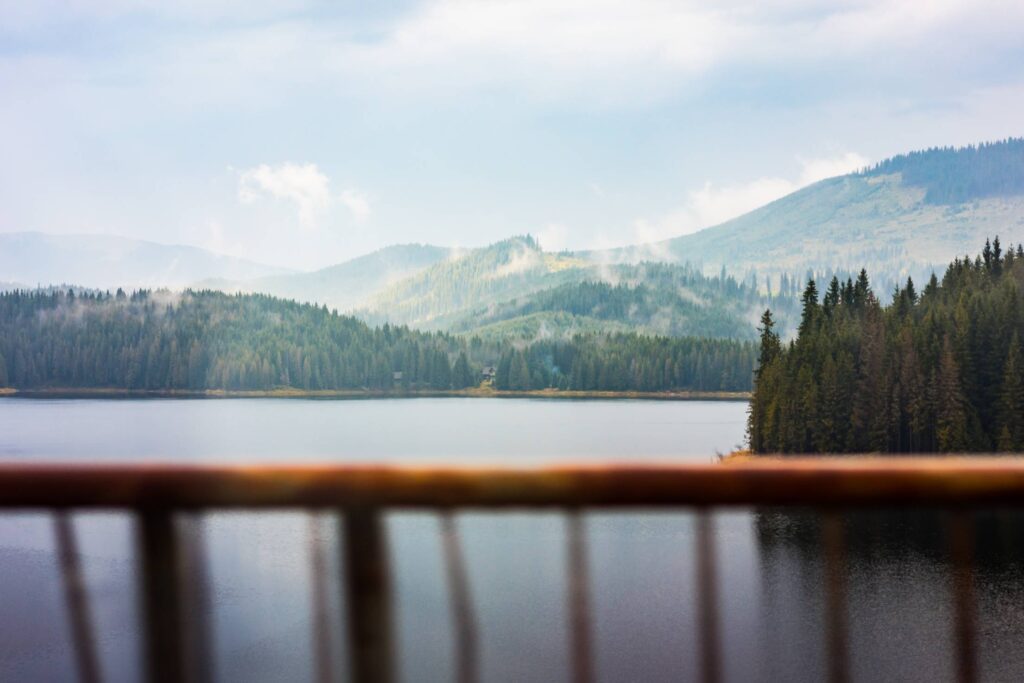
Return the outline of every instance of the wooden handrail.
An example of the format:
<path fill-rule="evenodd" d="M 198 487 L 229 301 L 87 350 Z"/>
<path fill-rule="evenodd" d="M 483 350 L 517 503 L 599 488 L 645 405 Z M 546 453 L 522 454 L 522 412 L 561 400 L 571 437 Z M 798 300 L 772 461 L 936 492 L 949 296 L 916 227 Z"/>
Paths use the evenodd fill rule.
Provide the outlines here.
<path fill-rule="evenodd" d="M 1009 458 L 963 459 L 864 459 L 764 459 L 736 465 L 683 465 L 585 464 L 530 468 L 387 465 L 309 464 L 299 465 L 66 464 L 0 463 L 0 508 L 124 508 L 147 509 L 375 507 L 414 508 L 739 506 L 754 505 L 851 507 L 892 504 L 939 505 L 1024 504 L 1024 460 Z"/>

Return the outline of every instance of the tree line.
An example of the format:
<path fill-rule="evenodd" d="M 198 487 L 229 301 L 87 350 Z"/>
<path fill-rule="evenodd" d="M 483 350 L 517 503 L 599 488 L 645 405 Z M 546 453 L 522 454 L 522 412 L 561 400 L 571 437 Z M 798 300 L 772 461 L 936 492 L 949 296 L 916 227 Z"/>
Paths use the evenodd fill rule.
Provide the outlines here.
<path fill-rule="evenodd" d="M 674 339 L 633 335 L 578 335 L 571 338 L 517 344 L 420 331 L 386 324 L 376 328 L 323 307 L 256 294 L 228 294 L 212 291 L 118 291 L 113 293 L 56 288 L 0 293 L 0 385 L 22 389 L 55 388 L 108 388 L 134 390 L 267 390 L 286 387 L 307 390 L 450 390 L 479 385 L 484 367 L 498 365 L 497 388 L 518 389 L 565 388 L 652 391 L 681 390 L 749 390 L 756 351 L 754 344 L 720 340 Z"/>
<path fill-rule="evenodd" d="M 864 171 L 863 175 L 901 174 L 903 184 L 925 188 L 924 202 L 932 204 L 944 204 L 961 203 L 981 198 L 1024 193 L 1024 138 L 1009 138 L 1005 140 L 957 148 L 953 147 L 933 148 L 892 157 Z"/>
<path fill-rule="evenodd" d="M 1004 253 L 998 238 L 985 246 L 980 256 L 954 259 L 939 282 L 935 274 L 919 293 L 911 279 L 893 292 L 891 304 L 882 307 L 872 290 L 866 272 L 843 283 L 834 277 L 820 300 L 815 280 L 810 280 L 803 294 L 801 319 L 796 340 L 784 345 L 775 331 L 770 310 L 761 317 L 759 356 L 748 420 L 749 447 L 757 453 L 934 452 L 1024 451 L 1024 359 L 1020 341 L 1024 328 L 1024 250 L 1019 246 Z"/>

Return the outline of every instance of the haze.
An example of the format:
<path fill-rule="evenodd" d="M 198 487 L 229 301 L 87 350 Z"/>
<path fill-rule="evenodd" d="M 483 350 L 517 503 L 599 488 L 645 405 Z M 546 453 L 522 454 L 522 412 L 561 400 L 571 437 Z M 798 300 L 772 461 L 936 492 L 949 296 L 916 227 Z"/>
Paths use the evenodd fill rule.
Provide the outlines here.
<path fill-rule="evenodd" d="M 181 4 L 173 10 L 158 2 L 5 2 L 0 3 L 0 129 L 0 232 L 100 233 L 197 246 L 275 266 L 306 269 L 337 263 L 389 244 L 420 242 L 467 248 L 530 232 L 548 249 L 607 247 L 677 236 L 743 213 L 817 179 L 840 174 L 911 148 L 963 144 L 1017 135 L 1024 94 L 1019 33 L 1024 7 L 1012 2 L 709 3 L 589 1 L 332 3 L 216 0 Z"/>

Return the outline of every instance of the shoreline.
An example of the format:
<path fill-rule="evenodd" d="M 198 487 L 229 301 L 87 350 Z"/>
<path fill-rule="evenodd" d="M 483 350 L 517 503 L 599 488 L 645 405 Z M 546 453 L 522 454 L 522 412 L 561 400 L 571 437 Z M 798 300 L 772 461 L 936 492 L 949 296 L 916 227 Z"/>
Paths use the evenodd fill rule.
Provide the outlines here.
<path fill-rule="evenodd" d="M 576 399 L 691 401 L 700 400 L 747 401 L 750 397 L 749 392 L 698 392 L 577 391 L 550 389 L 522 391 L 499 390 L 481 387 L 458 390 L 421 390 L 399 391 L 351 390 L 302 390 L 286 388 L 267 390 L 141 390 L 110 388 L 62 388 L 55 387 L 24 390 L 12 388 L 0 388 L 0 397 L 39 398 L 221 398 L 369 399 L 418 398 L 436 398 L 449 397 L 502 399 L 507 398 Z"/>

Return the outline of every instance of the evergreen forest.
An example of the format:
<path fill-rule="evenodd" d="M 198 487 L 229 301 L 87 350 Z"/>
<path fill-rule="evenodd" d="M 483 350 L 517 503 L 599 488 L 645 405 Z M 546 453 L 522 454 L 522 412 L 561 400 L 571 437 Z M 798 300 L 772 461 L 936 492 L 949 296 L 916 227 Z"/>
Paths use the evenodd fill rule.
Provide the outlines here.
<path fill-rule="evenodd" d="M 387 324 L 374 328 L 324 307 L 251 294 L 231 295 L 213 291 L 120 291 L 113 293 L 51 288 L 0 293 L 0 385 L 25 390 L 49 388 L 101 388 L 154 391 L 267 390 L 275 389 L 408 391 L 464 389 L 481 384 L 484 367 L 495 367 L 494 386 L 499 389 L 524 390 L 552 388 L 582 390 L 651 391 L 749 391 L 757 348 L 754 342 L 640 336 L 635 334 L 583 334 L 534 342 L 488 341 L 442 333 L 427 333 Z"/>
<path fill-rule="evenodd" d="M 842 283 L 834 277 L 821 297 L 812 279 L 803 293 L 801 318 L 796 340 L 784 345 L 775 331 L 770 310 L 761 318 L 759 355 L 747 428 L 751 450 L 757 453 L 845 453 L 1018 452 L 1024 450 L 1024 360 L 1020 343 L 1024 332 L 1024 250 L 1019 246 L 1004 252 L 998 239 L 986 243 L 980 256 L 954 259 L 940 280 L 934 275 L 919 292 L 911 279 L 893 291 L 890 304 L 881 305 L 865 272 Z"/>

